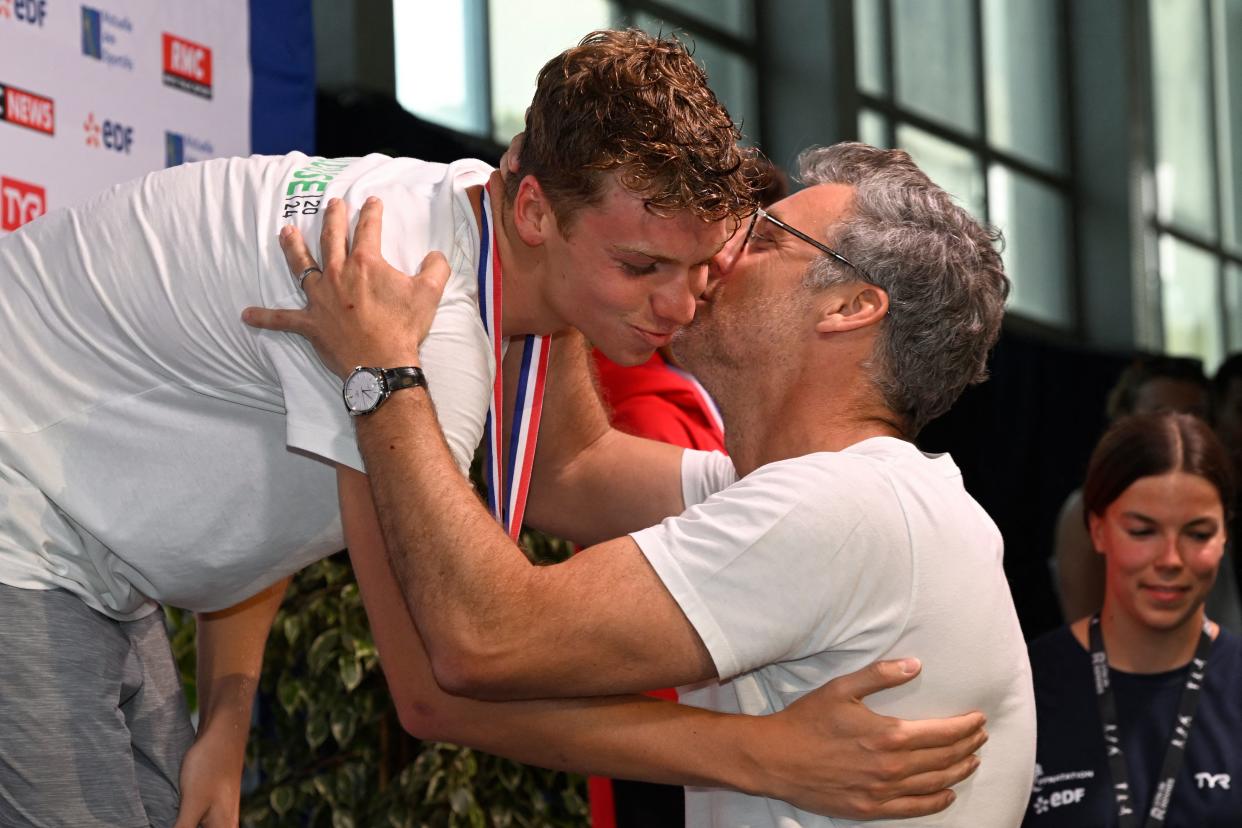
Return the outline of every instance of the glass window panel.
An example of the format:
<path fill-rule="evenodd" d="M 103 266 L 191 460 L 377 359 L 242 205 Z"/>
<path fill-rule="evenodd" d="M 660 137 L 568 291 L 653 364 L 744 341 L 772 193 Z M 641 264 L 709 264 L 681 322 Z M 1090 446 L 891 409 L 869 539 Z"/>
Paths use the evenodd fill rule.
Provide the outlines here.
<path fill-rule="evenodd" d="M 979 131 L 978 93 L 975 54 L 974 0 L 893 0 L 894 54 L 898 103 L 915 113 L 975 136 Z"/>
<path fill-rule="evenodd" d="M 988 137 L 993 146 L 1054 172 L 1063 171 L 1061 67 L 1058 51 L 1060 36 L 1059 5 L 1051 2 L 1014 3 L 1009 0 L 985 0 L 983 7 Z"/>
<path fill-rule="evenodd" d="M 885 147 L 889 146 L 888 129 L 888 122 L 886 117 L 872 110 L 862 109 L 859 115 L 859 135 L 862 142 L 878 147 Z"/>
<path fill-rule="evenodd" d="M 645 31 L 655 34 L 675 34 L 690 47 L 695 58 L 706 71 L 711 88 L 725 105 L 733 120 L 741 126 L 745 143 L 753 144 L 758 141 L 760 133 L 758 120 L 757 87 L 754 67 L 750 61 L 734 52 L 719 46 L 706 38 L 676 27 L 646 13 L 639 13 L 635 18 L 635 24 Z"/>
<path fill-rule="evenodd" d="M 905 124 L 899 124 L 896 132 L 897 146 L 907 150 L 916 162 L 932 180 L 952 195 L 975 216 L 984 218 L 984 182 L 980 161 L 968 149 L 943 140 L 926 132 Z"/>
<path fill-rule="evenodd" d="M 861 91 L 880 97 L 885 96 L 888 90 L 887 47 L 883 25 L 885 0 L 855 0 L 854 9 L 857 83 Z"/>
<path fill-rule="evenodd" d="M 1223 340 L 1217 286 L 1217 264 L 1214 256 L 1165 234 L 1159 241 L 1161 300 L 1165 351 L 1172 354 L 1197 356 L 1204 360 L 1205 367 L 1210 373 L 1221 360 Z"/>
<path fill-rule="evenodd" d="M 1009 308 L 1018 313 L 1052 325 L 1067 327 L 1073 323 L 1069 283 L 1067 236 L 1068 209 L 1064 195 L 1051 187 L 1000 165 L 993 165 L 988 174 L 989 197 L 992 223 L 1005 234 L 1003 256 L 1007 273 L 1011 281 Z"/>
<path fill-rule="evenodd" d="M 592 30 L 612 27 L 617 22 L 613 4 L 605 0 L 564 0 L 527 4 L 489 0 L 489 26 L 490 30 L 493 138 L 506 144 L 512 136 L 524 128 L 525 113 L 534 93 L 538 72 L 549 59 L 576 44 Z M 433 7 L 437 4 L 419 4 Z"/>
<path fill-rule="evenodd" d="M 717 27 L 742 38 L 749 39 L 753 33 L 754 12 L 752 0 L 663 0 L 663 4 L 709 25 Z"/>
<path fill-rule="evenodd" d="M 1218 0 L 1215 9 L 1218 100 L 1217 107 L 1220 131 L 1221 167 L 1217 178 L 1222 188 L 1225 244 L 1235 251 L 1242 252 L 1242 0 Z"/>
<path fill-rule="evenodd" d="M 1149 0 L 1152 37 L 1156 154 L 1157 209 L 1160 219 L 1214 240 L 1216 236 L 1209 91 L 1208 28 L 1204 4 L 1182 0 Z"/>
<path fill-rule="evenodd" d="M 487 131 L 486 93 L 484 71 L 482 8 L 479 0 L 443 0 L 435 3 L 398 2 L 393 4 L 396 93 L 399 104 L 414 114 L 464 132 L 483 134 Z M 433 39 L 424 36 L 429 30 L 438 33 Z"/>
<path fill-rule="evenodd" d="M 1242 352 L 1242 266 L 1230 263 L 1226 265 L 1225 278 L 1225 295 L 1226 303 L 1228 338 L 1228 353 Z"/>

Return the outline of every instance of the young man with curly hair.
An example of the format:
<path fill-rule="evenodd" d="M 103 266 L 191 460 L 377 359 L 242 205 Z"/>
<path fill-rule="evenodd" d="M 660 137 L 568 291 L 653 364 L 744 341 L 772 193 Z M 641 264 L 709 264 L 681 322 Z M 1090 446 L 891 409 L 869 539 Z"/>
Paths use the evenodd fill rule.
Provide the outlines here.
<path fill-rule="evenodd" d="M 442 165 L 382 156 L 332 160 L 301 156 L 218 160 L 167 170 L 112 190 L 80 208 L 53 213 L 0 241 L 0 268 L 8 279 L 0 327 L 3 385 L 16 390 L 0 414 L 0 649 L 8 665 L 0 675 L 0 823 L 191 826 L 235 823 L 244 744 L 264 640 L 290 573 L 343 546 L 335 466 L 347 469 L 344 496 L 369 503 L 369 491 L 339 383 L 297 336 L 245 329 L 235 320 L 245 305 L 297 306 L 322 273 L 307 268 L 290 284 L 276 236 L 285 224 L 315 235 L 332 198 L 356 209 L 374 196 L 390 205 L 383 256 L 412 273 L 430 249 L 447 252 L 453 272 L 421 360 L 457 467 L 464 472 L 486 428 L 497 478 L 516 493 L 495 509 L 518 526 L 525 487 L 522 471 L 504 472 L 507 439 L 532 452 L 549 335 L 575 326 L 618 362 L 641 361 L 691 318 L 711 260 L 750 207 L 748 154 L 700 70 L 680 44 L 632 32 L 600 32 L 553 60 L 542 72 L 528 127 L 527 174 L 507 190 L 492 169 L 475 160 Z M 191 731 L 157 607 L 162 601 L 199 612 L 199 729 Z M 361 374 L 345 393 L 355 413 L 423 380 L 416 370 Z M 595 729 L 594 770 L 621 769 L 636 749 L 622 734 Z M 767 771 L 773 779 L 802 770 L 776 757 Z M 576 711 L 585 728 L 597 713 L 587 704 Z M 689 746 L 697 734 L 684 726 L 674 738 Z M 550 385 L 565 359 L 553 348 Z"/>

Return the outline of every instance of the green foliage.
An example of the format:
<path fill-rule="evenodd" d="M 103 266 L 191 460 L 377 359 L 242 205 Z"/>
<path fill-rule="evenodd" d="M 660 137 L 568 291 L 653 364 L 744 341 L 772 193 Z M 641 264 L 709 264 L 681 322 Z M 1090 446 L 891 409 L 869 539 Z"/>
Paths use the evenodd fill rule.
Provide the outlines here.
<path fill-rule="evenodd" d="M 312 565 L 296 576 L 277 615 L 267 647 L 260 688 L 260 724 L 251 732 L 247 765 L 257 771 L 258 785 L 242 799 L 242 824 L 248 826 L 323 826 L 331 828 L 418 828 L 436 826 L 468 827 L 583 826 L 588 824 L 583 778 L 523 765 L 453 745 L 415 741 L 402 731 L 387 692 L 360 596 L 346 555 L 341 554 Z M 194 703 L 194 616 L 169 610 L 173 625 L 173 646 L 192 707 Z M 524 539 L 535 560 L 548 561 L 565 557 L 566 545 L 529 534 Z"/>

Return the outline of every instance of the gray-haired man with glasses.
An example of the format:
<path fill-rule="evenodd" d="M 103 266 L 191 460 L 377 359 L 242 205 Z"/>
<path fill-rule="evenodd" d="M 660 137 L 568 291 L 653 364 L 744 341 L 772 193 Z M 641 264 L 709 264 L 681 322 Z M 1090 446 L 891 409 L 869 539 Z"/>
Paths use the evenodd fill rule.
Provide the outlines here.
<path fill-rule="evenodd" d="M 1034 715 L 1029 664 L 1001 563 L 1002 543 L 995 525 L 966 491 L 950 457 L 922 454 L 912 442 L 922 427 L 984 375 L 987 352 L 997 337 L 1008 285 L 992 236 L 919 170 L 905 153 L 844 143 L 802 155 L 803 190 L 753 217 L 713 258 L 694 321 L 674 339 L 674 352 L 716 398 L 724 417 L 730 457 L 657 446 L 610 431 L 577 349 L 566 347 L 541 428 L 557 434 L 556 449 L 540 457 L 536 474 L 546 502 L 531 506 L 550 528 L 581 535 L 580 516 L 614 503 L 615 525 L 657 524 L 589 548 L 561 566 L 533 568 L 473 496 L 437 435 L 436 413 L 423 387 L 404 391 L 356 423 L 378 513 L 344 515 L 368 525 L 373 543 L 386 543 L 398 579 L 388 600 L 386 670 L 407 724 L 422 735 L 493 747 L 513 719 L 491 720 L 444 691 L 488 700 L 597 695 L 683 684 L 682 701 L 708 710 L 763 715 L 794 706 L 807 691 L 880 658 L 918 657 L 923 670 L 913 682 L 867 697 L 867 705 L 887 715 L 914 718 L 983 710 L 991 739 L 979 752 L 979 770 L 955 787 L 956 802 L 918 825 L 1016 826 L 1022 817 L 1034 763 Z M 344 375 L 352 365 L 414 365 L 441 271 L 430 267 L 419 276 L 430 288 L 392 301 L 404 276 L 377 259 L 379 204 L 363 207 L 352 252 L 345 259 L 342 213 L 329 216 L 339 250 L 324 255 L 339 263 L 308 285 L 307 311 L 247 311 L 249 323 L 308 334 L 327 366 Z M 688 825 L 844 825 L 778 800 L 694 786 L 686 791 Z M 637 726 L 632 736 L 651 740 L 650 765 L 664 763 L 659 735 Z M 294 273 L 314 264 L 302 246 L 286 250 Z"/>

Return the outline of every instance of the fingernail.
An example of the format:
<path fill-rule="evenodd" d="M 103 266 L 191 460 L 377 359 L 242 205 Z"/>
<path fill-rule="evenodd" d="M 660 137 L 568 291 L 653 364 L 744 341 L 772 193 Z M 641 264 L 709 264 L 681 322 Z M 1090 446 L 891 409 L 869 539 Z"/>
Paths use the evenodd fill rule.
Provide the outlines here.
<path fill-rule="evenodd" d="M 366 199 L 366 204 L 370 205 L 378 203 L 379 199 L 375 196 L 371 196 Z"/>
<path fill-rule="evenodd" d="M 333 197 L 329 199 L 328 207 L 334 206 L 340 203 L 341 199 L 337 197 Z"/>
<path fill-rule="evenodd" d="M 916 673 L 919 669 L 920 663 L 917 658 L 909 658 L 899 661 L 899 668 L 903 673 L 908 675 Z"/>
<path fill-rule="evenodd" d="M 280 238 L 287 238 L 292 235 L 293 229 L 293 224 L 287 224 L 281 228 L 280 233 Z"/>

